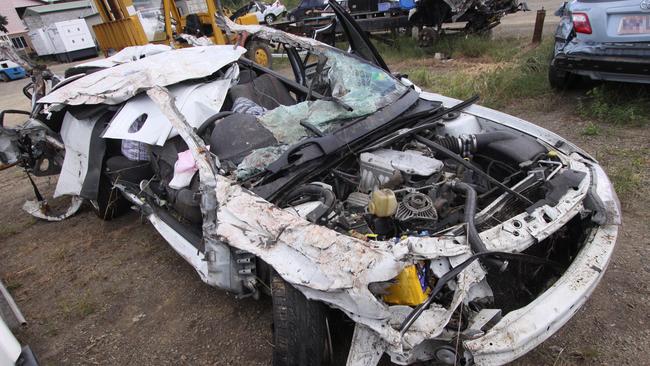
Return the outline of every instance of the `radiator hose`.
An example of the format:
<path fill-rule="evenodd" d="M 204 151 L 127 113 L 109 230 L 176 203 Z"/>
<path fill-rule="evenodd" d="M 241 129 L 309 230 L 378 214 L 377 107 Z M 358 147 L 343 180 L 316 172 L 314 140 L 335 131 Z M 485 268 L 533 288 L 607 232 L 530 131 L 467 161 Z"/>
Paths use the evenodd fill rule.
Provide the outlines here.
<path fill-rule="evenodd" d="M 481 149 L 494 142 L 506 140 L 512 140 L 517 138 L 517 136 L 511 133 L 503 131 L 497 131 L 495 132 L 489 132 L 485 133 L 456 136 L 450 136 L 438 137 L 436 140 L 437 143 L 454 152 L 464 157 L 470 156 Z"/>
<path fill-rule="evenodd" d="M 464 219 L 466 226 L 466 231 L 467 239 L 473 252 L 476 253 L 483 253 L 488 251 L 476 228 L 475 221 L 475 215 L 477 204 L 477 194 L 474 188 L 467 184 L 459 181 L 451 182 L 453 191 L 457 193 L 461 193 L 465 195 Z M 492 258 L 487 258 L 482 261 L 503 268 L 505 262 Z"/>

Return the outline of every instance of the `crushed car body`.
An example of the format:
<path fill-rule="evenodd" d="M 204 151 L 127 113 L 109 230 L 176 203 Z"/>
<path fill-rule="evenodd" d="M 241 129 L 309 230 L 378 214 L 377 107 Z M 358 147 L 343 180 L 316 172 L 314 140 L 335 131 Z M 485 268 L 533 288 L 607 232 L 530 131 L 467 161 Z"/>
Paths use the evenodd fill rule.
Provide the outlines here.
<path fill-rule="evenodd" d="M 592 157 L 565 139 L 528 122 L 475 104 L 475 99 L 460 101 L 420 90 L 407 79 L 393 76 L 377 51 L 340 6 L 332 4 L 351 44 L 350 54 L 321 43 L 261 26 L 241 26 L 222 18 L 224 28 L 281 44 L 288 54 L 294 80 L 242 58 L 245 49 L 231 46 L 212 46 L 166 51 L 97 71 L 64 84 L 38 100 L 27 126 L 42 126 L 40 131 L 2 129 L 3 164 L 19 163 L 35 174 L 46 159 L 58 156 L 51 172 L 60 170 L 56 195 L 87 198 L 103 219 L 109 219 L 134 206 L 207 283 L 242 296 L 259 297 L 270 288 L 274 306 L 274 365 L 331 364 L 338 354 L 347 354 L 347 365 L 376 365 L 385 352 L 398 365 L 432 360 L 444 364 L 500 365 L 521 356 L 555 333 L 578 310 L 601 279 L 614 249 L 621 216 L 617 197 L 604 171 Z M 343 350 L 337 347 L 333 311 L 344 315 L 351 335 Z M 26 150 L 25 137 L 30 147 L 43 146 L 40 151 Z"/>

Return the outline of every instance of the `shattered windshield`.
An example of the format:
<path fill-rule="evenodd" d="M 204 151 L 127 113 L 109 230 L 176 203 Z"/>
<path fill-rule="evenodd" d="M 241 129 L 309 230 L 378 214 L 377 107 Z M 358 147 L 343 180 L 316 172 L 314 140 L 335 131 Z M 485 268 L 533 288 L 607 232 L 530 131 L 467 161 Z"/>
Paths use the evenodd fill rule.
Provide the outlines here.
<path fill-rule="evenodd" d="M 321 75 L 315 73 L 310 80 L 310 88 L 314 89 L 323 90 L 322 94 L 332 98 L 306 101 L 290 106 L 282 105 L 266 113 L 260 117 L 260 122 L 271 131 L 278 141 L 285 144 L 293 144 L 308 134 L 305 123 L 309 124 L 324 133 L 349 119 L 369 115 L 394 102 L 409 89 L 385 71 L 371 64 L 334 49 L 324 48 L 321 54 L 327 59 Z M 323 81 L 318 80 L 322 76 Z"/>

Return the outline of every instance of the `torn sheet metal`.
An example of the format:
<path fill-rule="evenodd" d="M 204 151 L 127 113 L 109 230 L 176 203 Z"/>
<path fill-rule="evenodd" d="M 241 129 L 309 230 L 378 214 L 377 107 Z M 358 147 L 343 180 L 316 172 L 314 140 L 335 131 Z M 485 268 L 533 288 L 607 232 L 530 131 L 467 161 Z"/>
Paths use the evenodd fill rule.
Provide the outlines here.
<path fill-rule="evenodd" d="M 159 44 L 149 44 L 145 45 L 126 47 L 112 56 L 102 59 L 84 63 L 76 65 L 75 68 L 85 68 L 94 67 L 107 68 L 126 63 L 135 61 L 160 53 L 172 50 L 171 46 Z"/>
<path fill-rule="evenodd" d="M 33 216 L 48 221 L 61 221 L 75 214 L 80 208 L 84 200 L 81 196 L 72 196 L 70 204 L 64 213 L 57 215 L 52 213 L 48 205 L 47 201 L 43 201 L 29 200 L 25 202 L 22 208 L 24 211 Z"/>
<path fill-rule="evenodd" d="M 356 324 L 355 326 L 351 343 L 351 348 L 349 352 L 346 365 L 349 366 L 361 366 L 374 365 L 378 364 L 385 351 L 385 344 L 378 334 L 372 331 L 364 325 Z"/>
<path fill-rule="evenodd" d="M 261 25 L 243 25 L 235 23 L 227 17 L 217 16 L 217 23 L 221 29 L 231 34 L 245 32 L 256 35 L 271 42 L 286 44 L 288 46 L 306 49 L 311 49 L 314 47 L 332 47 L 311 38 L 302 37 L 281 31 L 282 30 Z"/>
<path fill-rule="evenodd" d="M 185 80 L 209 76 L 225 66 L 238 60 L 247 50 L 242 47 L 234 48 L 229 45 L 194 47 L 163 52 L 131 62 L 95 72 L 60 88 L 40 99 L 39 104 L 52 104 L 53 110 L 61 108 L 65 105 L 100 104 L 118 104 L 127 100 L 141 92 L 157 85 L 162 86 L 172 85 Z"/>
<path fill-rule="evenodd" d="M 343 310 L 354 320 L 363 324 L 377 332 L 396 350 L 402 347 L 401 338 L 394 326 L 403 314 L 393 314 L 392 309 L 380 302 L 367 288 L 370 283 L 388 281 L 414 260 L 410 252 L 418 253 L 418 257 L 428 257 L 430 253 L 435 258 L 442 256 L 447 257 L 469 253 L 469 247 L 451 238 L 409 238 L 395 242 L 391 241 L 362 241 L 318 225 L 310 223 L 292 212 L 282 210 L 247 191 L 223 176 L 217 176 L 217 197 L 220 204 L 217 212 L 218 222 L 216 234 L 230 245 L 256 255 L 275 268 L 284 279 L 293 284 L 309 298 L 318 299 Z M 404 340 L 410 344 L 416 344 L 417 340 L 439 334 L 464 296 L 468 287 L 481 279 L 482 271 L 478 264 L 468 267 L 463 273 L 477 271 L 481 274 L 460 276 L 459 287 L 451 309 L 428 309 L 419 320 L 427 325 L 415 326 L 407 334 Z M 293 259 L 288 264 L 287 258 Z"/>
<path fill-rule="evenodd" d="M 80 195 L 88 170 L 88 163 L 91 135 L 98 118 L 79 120 L 69 113 L 65 114 L 60 133 L 65 146 L 65 156 L 55 191 L 54 198 L 65 195 Z"/>
<path fill-rule="evenodd" d="M 187 143 L 199 166 L 202 197 L 202 210 L 204 218 L 203 231 L 207 251 L 213 240 L 216 246 L 224 242 L 238 249 L 254 254 L 276 269 L 285 280 L 293 284 L 309 298 L 318 299 L 343 310 L 354 320 L 363 324 L 374 330 L 395 350 L 402 349 L 402 338 L 393 325 L 397 322 L 388 306 L 379 301 L 367 288 L 370 283 L 388 281 L 394 277 L 413 261 L 408 254 L 413 246 L 422 249 L 413 251 L 421 254 L 433 253 L 435 258 L 442 256 L 468 255 L 470 248 L 453 238 L 409 238 L 397 241 L 362 241 L 309 222 L 292 212 L 285 211 L 244 189 L 228 178 L 217 174 L 204 143 L 184 121 L 183 117 L 173 105 L 167 91 L 162 88 L 149 90 L 148 95 L 158 104 Z M 467 268 L 459 278 L 459 288 L 450 309 L 428 309 L 418 321 L 426 324 L 421 326 L 414 325 L 405 339 L 410 343 L 440 333 L 472 283 L 478 282 L 484 274 L 477 264 Z"/>
<path fill-rule="evenodd" d="M 506 315 L 482 337 L 463 342 L 466 349 L 470 351 L 477 365 L 498 365 L 507 363 L 527 353 L 560 329 L 587 300 L 603 276 L 614 249 L 618 231 L 618 225 L 604 225 L 593 229 L 585 241 L 582 249 L 562 276 L 545 292 L 531 303 Z"/>
<path fill-rule="evenodd" d="M 182 33 L 177 36 L 184 40 L 190 45 L 194 47 L 201 46 L 207 46 L 214 45 L 214 43 L 211 38 L 205 36 L 199 37 L 194 36 L 189 34 Z"/>
<path fill-rule="evenodd" d="M 127 102 L 124 106 L 114 117 L 102 138 L 123 139 L 137 141 L 152 145 L 162 146 L 169 138 L 178 135 L 167 118 L 154 102 L 145 94 L 140 94 Z M 192 127 L 197 128 L 209 117 L 219 112 L 222 106 L 231 83 L 232 79 L 221 79 L 209 83 L 201 84 L 182 84 L 171 86 L 169 90 L 175 98 L 176 106 L 181 112 Z M 143 115 L 147 118 L 140 129 L 134 132 L 129 132 L 130 126 Z M 237 74 L 232 75 L 236 78 Z"/>

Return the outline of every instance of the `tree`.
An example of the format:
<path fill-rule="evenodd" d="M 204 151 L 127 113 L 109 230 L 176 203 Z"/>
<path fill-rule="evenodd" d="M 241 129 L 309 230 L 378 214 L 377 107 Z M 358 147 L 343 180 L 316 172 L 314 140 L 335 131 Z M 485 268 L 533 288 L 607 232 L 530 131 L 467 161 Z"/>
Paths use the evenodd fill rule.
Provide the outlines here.
<path fill-rule="evenodd" d="M 8 33 L 8 31 L 6 27 L 8 25 L 8 21 L 6 17 L 0 14 L 0 32 Z"/>

